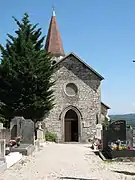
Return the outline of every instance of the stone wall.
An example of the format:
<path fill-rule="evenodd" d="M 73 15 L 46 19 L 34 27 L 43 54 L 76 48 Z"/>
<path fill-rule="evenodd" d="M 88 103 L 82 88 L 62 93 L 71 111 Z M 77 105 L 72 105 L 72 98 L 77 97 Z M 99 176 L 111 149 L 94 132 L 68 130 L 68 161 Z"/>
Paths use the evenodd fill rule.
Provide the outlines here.
<path fill-rule="evenodd" d="M 97 115 L 97 114 L 101 115 L 101 105 L 100 80 L 94 73 L 83 64 L 74 57 L 68 57 L 58 65 L 57 69 L 54 75 L 55 81 L 56 79 L 56 84 L 54 88 L 55 92 L 54 94 L 55 96 L 55 103 L 56 103 L 55 107 L 51 110 L 49 115 L 45 119 L 46 127 L 49 131 L 57 133 L 59 141 L 64 141 L 64 115 L 65 111 L 71 108 L 75 109 L 79 116 L 80 132 L 80 141 L 87 141 L 88 139 L 89 138 L 94 136 L 96 127 Z M 73 96 L 68 96 L 65 92 L 65 88 L 68 83 L 74 83 L 77 87 L 78 90 L 77 95 Z"/>
<path fill-rule="evenodd" d="M 108 108 L 103 104 L 101 102 L 101 113 L 105 116 L 107 116 L 108 112 Z"/>
<path fill-rule="evenodd" d="M 102 124 L 106 117 L 107 118 L 109 122 L 110 118 L 108 116 L 108 111 L 110 108 L 108 106 L 101 102 L 101 122 L 100 123 Z"/>

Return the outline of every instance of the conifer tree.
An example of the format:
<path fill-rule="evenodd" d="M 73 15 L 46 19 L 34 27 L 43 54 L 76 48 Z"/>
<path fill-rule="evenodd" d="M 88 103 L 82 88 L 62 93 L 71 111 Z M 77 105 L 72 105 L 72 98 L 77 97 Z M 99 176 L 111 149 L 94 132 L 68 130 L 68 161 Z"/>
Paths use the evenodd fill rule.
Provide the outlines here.
<path fill-rule="evenodd" d="M 6 42 L 6 46 L 0 45 L 0 49 L 2 56 L 1 55 L 0 74 L 0 98 L 1 104 L 0 112 L 1 116 L 9 120 L 15 116 L 22 116 L 25 118 L 30 118 L 34 121 L 41 120 L 45 114 L 49 112 L 53 108 L 53 104 L 54 100 L 52 86 L 53 88 L 54 82 L 52 81 L 52 77 L 54 70 L 54 66 L 52 62 L 52 56 L 43 49 L 43 45 L 44 37 L 41 36 L 41 28 L 37 28 L 38 24 L 34 25 L 30 23 L 28 14 L 26 12 L 21 22 L 20 22 L 15 18 L 13 17 L 18 27 L 18 28 L 15 32 L 17 36 L 13 36 L 8 33 L 8 38 Z"/>

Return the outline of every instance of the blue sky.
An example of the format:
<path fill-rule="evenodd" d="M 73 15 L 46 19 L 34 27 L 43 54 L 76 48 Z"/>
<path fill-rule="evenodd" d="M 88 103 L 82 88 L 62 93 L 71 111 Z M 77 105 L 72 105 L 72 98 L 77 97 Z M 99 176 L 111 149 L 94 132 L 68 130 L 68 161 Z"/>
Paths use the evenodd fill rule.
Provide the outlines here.
<path fill-rule="evenodd" d="M 24 12 L 28 12 L 32 23 L 38 23 L 43 30 L 43 35 L 47 34 L 52 8 L 55 5 L 58 26 L 60 31 L 64 47 L 66 53 L 73 52 L 75 53 L 87 63 L 105 77 L 105 79 L 102 83 L 102 101 L 111 107 L 110 114 L 118 114 L 135 112 L 135 63 L 132 63 L 132 59 L 135 59 L 135 0 L 115 0 L 111 1 L 105 0 L 70 0 L 66 1 L 60 0 L 25 0 L 21 1 L 15 0 L 3 0 L 0 5 L 0 19 L 1 23 L 0 32 L 0 43 L 5 45 L 6 34 L 8 33 L 13 34 L 16 27 L 16 25 L 12 19 L 13 16 L 20 20 L 23 16 Z"/>

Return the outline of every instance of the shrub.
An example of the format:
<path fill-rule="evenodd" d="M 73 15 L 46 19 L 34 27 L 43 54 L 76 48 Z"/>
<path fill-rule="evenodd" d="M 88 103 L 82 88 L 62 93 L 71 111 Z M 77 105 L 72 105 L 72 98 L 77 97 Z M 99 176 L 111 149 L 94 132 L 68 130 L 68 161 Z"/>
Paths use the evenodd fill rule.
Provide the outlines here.
<path fill-rule="evenodd" d="M 57 135 L 54 133 L 50 132 L 46 132 L 45 137 L 46 141 L 57 142 Z"/>
<path fill-rule="evenodd" d="M 102 123 L 103 128 L 106 130 L 108 129 L 109 123 L 108 118 L 106 116 L 104 120 Z"/>

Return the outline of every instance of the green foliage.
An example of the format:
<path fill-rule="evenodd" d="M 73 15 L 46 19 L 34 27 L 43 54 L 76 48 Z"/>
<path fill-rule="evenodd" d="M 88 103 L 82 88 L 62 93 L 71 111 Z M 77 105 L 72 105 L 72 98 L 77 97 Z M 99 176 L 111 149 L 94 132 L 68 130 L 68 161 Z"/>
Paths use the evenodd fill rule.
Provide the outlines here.
<path fill-rule="evenodd" d="M 6 125 L 8 121 L 9 120 L 5 119 L 1 114 L 0 116 L 0 123 L 4 123 L 3 124 L 5 127 Z"/>
<path fill-rule="evenodd" d="M 109 124 L 109 122 L 107 117 L 106 116 L 102 124 L 104 129 L 106 129 L 107 131 Z"/>
<path fill-rule="evenodd" d="M 20 23 L 16 18 L 13 17 L 18 27 L 18 28 L 15 32 L 17 36 L 13 36 L 8 33 L 8 37 L 5 48 L 0 44 L 0 50 L 2 55 L 0 69 L 0 100 L 2 103 L 1 108 L 1 112 L 0 112 L 5 119 L 10 119 L 15 116 L 22 116 L 25 118 L 30 118 L 35 121 L 42 119 L 44 115 L 52 109 L 54 100 L 52 87 L 55 83 L 51 81 L 54 70 L 54 65 L 52 65 L 52 56 L 43 49 L 43 45 L 44 37 L 41 37 L 41 28 L 37 28 L 37 24 L 33 25 L 30 23 L 28 14 L 25 13 L 23 18 Z"/>
<path fill-rule="evenodd" d="M 0 123 L 3 123 L 4 126 L 7 126 L 8 122 L 8 121 L 3 115 L 3 108 L 1 108 L 5 106 L 4 105 L 1 101 L 0 104 Z"/>
<path fill-rule="evenodd" d="M 46 131 L 45 137 L 46 141 L 57 142 L 57 135 L 55 133 L 47 132 Z"/>

